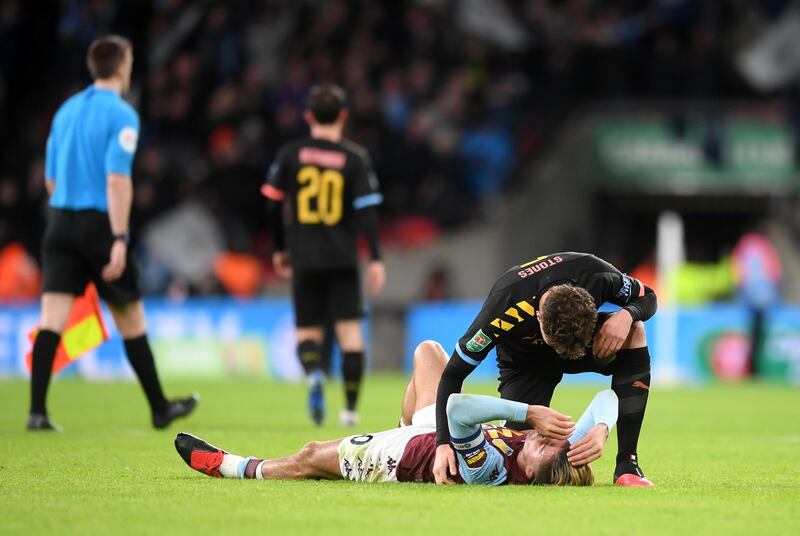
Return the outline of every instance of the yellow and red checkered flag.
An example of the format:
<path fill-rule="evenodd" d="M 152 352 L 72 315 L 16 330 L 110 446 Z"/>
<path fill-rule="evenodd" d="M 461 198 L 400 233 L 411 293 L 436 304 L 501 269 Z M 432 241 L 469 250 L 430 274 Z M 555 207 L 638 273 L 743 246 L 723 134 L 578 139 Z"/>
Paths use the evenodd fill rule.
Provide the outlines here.
<path fill-rule="evenodd" d="M 54 358 L 52 373 L 55 374 L 91 350 L 97 347 L 108 339 L 109 335 L 104 323 L 98 295 L 94 284 L 90 283 L 82 296 L 76 297 Z M 30 372 L 32 366 L 32 350 L 26 354 L 26 366 Z M 29 340 L 33 343 L 39 330 L 37 328 L 28 333 Z"/>

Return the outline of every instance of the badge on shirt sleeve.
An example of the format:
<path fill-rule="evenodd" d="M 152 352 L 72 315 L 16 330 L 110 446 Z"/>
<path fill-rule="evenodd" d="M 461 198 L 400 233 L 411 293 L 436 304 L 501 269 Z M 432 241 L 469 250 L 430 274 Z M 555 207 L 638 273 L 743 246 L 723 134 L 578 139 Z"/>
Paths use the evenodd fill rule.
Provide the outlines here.
<path fill-rule="evenodd" d="M 479 352 L 483 350 L 489 345 L 491 341 L 489 337 L 480 329 L 473 335 L 473 336 L 465 345 L 467 350 L 471 352 L 475 353 Z"/>
<path fill-rule="evenodd" d="M 632 282 L 630 276 L 623 274 L 622 278 L 623 280 L 623 284 L 616 294 L 616 298 L 626 301 L 630 301 L 632 290 Z"/>
<path fill-rule="evenodd" d="M 120 147 L 125 151 L 129 153 L 134 153 L 137 147 L 138 135 L 137 130 L 132 127 L 125 127 L 119 132 L 118 140 Z"/>
<path fill-rule="evenodd" d="M 465 454 L 464 457 L 466 463 L 469 468 L 474 469 L 482 466 L 486 460 L 487 454 L 485 449 L 481 448 L 481 449 Z"/>

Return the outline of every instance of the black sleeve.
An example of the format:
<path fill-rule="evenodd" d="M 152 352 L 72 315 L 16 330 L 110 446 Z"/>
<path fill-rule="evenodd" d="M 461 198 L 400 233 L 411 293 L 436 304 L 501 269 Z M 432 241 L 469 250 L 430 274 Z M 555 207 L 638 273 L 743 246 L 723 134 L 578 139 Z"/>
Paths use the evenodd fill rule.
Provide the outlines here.
<path fill-rule="evenodd" d="M 361 210 L 365 208 L 380 205 L 383 200 L 378 179 L 373 169 L 368 155 L 364 154 L 357 161 L 354 171 L 352 189 L 351 191 L 353 207 L 357 210 Z"/>
<path fill-rule="evenodd" d="M 267 205 L 267 209 L 268 219 L 273 241 L 273 251 L 277 252 L 286 250 L 285 237 L 285 233 L 283 217 L 283 201 L 268 200 Z"/>
<path fill-rule="evenodd" d="M 282 193 L 285 195 L 288 191 L 288 182 L 289 159 L 287 146 L 280 149 L 268 171 L 265 184 Z M 271 196 L 264 193 L 270 198 L 275 198 L 280 196 Z"/>
<path fill-rule="evenodd" d="M 644 285 L 637 279 L 619 271 L 611 265 L 607 265 L 608 269 L 591 275 L 586 279 L 585 288 L 594 296 L 599 298 L 598 307 L 606 302 L 617 305 L 629 311 L 634 321 L 641 320 L 647 320 L 655 314 L 657 306 L 655 293 L 652 289 Z"/>
<path fill-rule="evenodd" d="M 369 248 L 371 260 L 381 260 L 381 255 L 378 231 L 378 218 L 376 206 L 369 206 L 358 211 L 362 231 L 366 237 Z"/>
<path fill-rule="evenodd" d="M 630 300 L 628 304 L 622 307 L 631 314 L 633 321 L 644 321 L 649 319 L 656 313 L 657 307 L 657 298 L 655 292 L 649 287 L 642 284 L 637 279 L 637 283 L 643 290 L 643 295 L 637 297 Z"/>
<path fill-rule="evenodd" d="M 462 388 L 463 382 L 466 378 L 477 366 L 468 363 L 462 359 L 454 352 L 443 372 L 438 387 L 436 401 L 436 411 L 437 445 L 446 444 L 450 442 L 450 436 L 447 418 L 447 402 L 451 394 L 460 392 Z"/>

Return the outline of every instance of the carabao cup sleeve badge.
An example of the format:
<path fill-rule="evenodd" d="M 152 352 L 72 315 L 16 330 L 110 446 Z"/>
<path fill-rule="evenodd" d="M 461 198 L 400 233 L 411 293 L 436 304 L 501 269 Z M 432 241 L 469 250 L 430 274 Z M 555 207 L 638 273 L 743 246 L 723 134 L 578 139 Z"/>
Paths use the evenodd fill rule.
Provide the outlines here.
<path fill-rule="evenodd" d="M 490 339 L 480 328 L 466 344 L 466 349 L 471 352 L 476 353 L 480 352 L 486 348 L 490 343 Z"/>

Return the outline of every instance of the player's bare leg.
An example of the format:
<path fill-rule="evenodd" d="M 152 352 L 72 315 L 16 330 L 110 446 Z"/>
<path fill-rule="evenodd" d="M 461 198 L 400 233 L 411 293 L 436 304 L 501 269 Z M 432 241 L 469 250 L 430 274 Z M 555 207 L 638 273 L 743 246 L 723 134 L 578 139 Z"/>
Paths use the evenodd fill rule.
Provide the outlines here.
<path fill-rule="evenodd" d="M 74 299 L 72 294 L 47 292 L 42 295 L 41 302 L 41 310 L 40 329 L 35 339 L 32 353 L 31 392 L 30 408 L 27 429 L 32 431 L 45 430 L 61 430 L 58 426 L 49 421 L 46 406 L 47 393 L 51 376 L 53 363 L 63 330 L 68 320 Z"/>
<path fill-rule="evenodd" d="M 325 412 L 323 387 L 325 377 L 322 367 L 321 347 L 324 335 L 324 328 L 320 326 L 311 326 L 309 327 L 297 327 L 297 353 L 305 373 L 309 388 L 308 409 L 313 422 L 318 425 L 322 424 Z"/>
<path fill-rule="evenodd" d="M 419 410 L 435 403 L 438 385 L 443 371 L 448 361 L 448 357 L 441 345 L 436 341 L 426 340 L 417 346 L 414 353 L 414 369 L 404 395 L 402 410 L 403 410 L 402 419 L 403 424 L 410 425 L 414 413 Z"/>
<path fill-rule="evenodd" d="M 336 480 L 342 478 L 339 465 L 338 447 L 341 439 L 322 442 L 312 442 L 307 444 L 297 453 L 288 457 L 265 461 L 261 468 L 261 475 L 263 479 L 326 479 Z"/>
<path fill-rule="evenodd" d="M 612 380 L 612 387 L 619 399 L 619 418 L 617 427 L 618 447 L 614 480 L 617 485 L 629 487 L 650 487 L 654 484 L 645 477 L 638 463 L 637 446 L 646 407 L 650 385 L 650 359 L 643 321 L 637 321 L 632 324 L 629 334 L 622 348 L 617 352 Z"/>
<path fill-rule="evenodd" d="M 281 480 L 322 479 L 341 479 L 338 450 L 341 440 L 308 443 L 296 454 L 286 457 L 271 460 L 252 457 L 243 457 L 231 454 L 189 434 L 181 433 L 175 439 L 176 450 L 190 467 L 209 476 L 224 478 L 266 479 Z"/>
<path fill-rule="evenodd" d="M 110 310 L 116 326 L 122 336 L 127 357 L 138 378 L 148 400 L 151 410 L 153 427 L 161 429 L 169 425 L 173 420 L 187 415 L 192 412 L 197 403 L 197 395 L 170 401 L 165 398 L 158 376 L 153 356 L 146 333 L 146 324 L 143 305 L 140 300 L 132 303 L 120 306 L 111 306 Z"/>
<path fill-rule="evenodd" d="M 355 426 L 358 421 L 356 409 L 364 368 L 364 343 L 361 325 L 361 320 L 343 320 L 335 322 L 335 329 L 338 342 L 342 352 L 342 373 L 345 392 L 346 406 L 340 416 L 340 422 L 342 426 L 349 427 Z"/>

